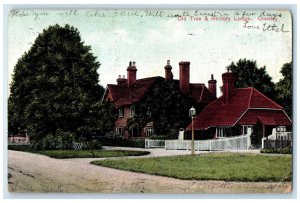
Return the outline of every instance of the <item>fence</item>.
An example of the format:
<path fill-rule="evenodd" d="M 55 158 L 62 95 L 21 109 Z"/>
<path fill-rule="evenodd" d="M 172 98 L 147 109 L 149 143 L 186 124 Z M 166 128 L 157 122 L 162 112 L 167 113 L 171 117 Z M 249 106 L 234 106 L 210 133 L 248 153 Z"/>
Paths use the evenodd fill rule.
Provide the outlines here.
<path fill-rule="evenodd" d="M 165 140 L 155 140 L 145 139 L 145 148 L 165 148 Z"/>
<path fill-rule="evenodd" d="M 292 132 L 276 132 L 278 133 L 268 136 L 268 140 L 265 136 L 265 138 L 262 138 L 262 148 L 265 149 L 277 149 L 288 148 L 292 148 Z"/>
<path fill-rule="evenodd" d="M 239 136 L 228 138 L 217 139 L 207 140 L 197 140 L 194 142 L 195 150 L 200 151 L 200 150 L 215 151 L 219 151 L 240 150 L 248 150 L 251 145 L 250 136 L 248 135 L 242 135 L 244 136 Z M 145 144 L 146 148 L 156 147 L 160 147 L 163 148 L 163 143 L 164 141 L 164 146 L 166 150 L 190 150 L 191 148 L 191 140 L 165 140 L 167 141 L 159 140 L 145 140 Z"/>

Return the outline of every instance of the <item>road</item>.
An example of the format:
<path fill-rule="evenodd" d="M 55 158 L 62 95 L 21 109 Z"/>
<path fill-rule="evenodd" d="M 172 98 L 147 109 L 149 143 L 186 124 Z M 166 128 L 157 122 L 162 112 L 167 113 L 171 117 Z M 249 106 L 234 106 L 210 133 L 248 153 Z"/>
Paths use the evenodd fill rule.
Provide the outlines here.
<path fill-rule="evenodd" d="M 100 160 L 104 158 L 72 159 L 55 159 L 42 155 L 8 150 L 8 167 L 9 179 L 8 188 L 10 192 L 53 192 L 82 193 L 158 193 L 171 194 L 194 193 L 220 193 L 224 194 L 231 193 L 287 193 L 291 192 L 291 182 L 278 183 L 256 182 L 246 183 L 242 182 L 206 181 L 180 180 L 178 179 L 125 171 L 88 164 L 93 160 Z M 155 156 L 164 156 L 184 154 L 190 153 L 187 151 L 166 151 L 162 149 L 150 149 L 151 153 L 148 157 Z"/>

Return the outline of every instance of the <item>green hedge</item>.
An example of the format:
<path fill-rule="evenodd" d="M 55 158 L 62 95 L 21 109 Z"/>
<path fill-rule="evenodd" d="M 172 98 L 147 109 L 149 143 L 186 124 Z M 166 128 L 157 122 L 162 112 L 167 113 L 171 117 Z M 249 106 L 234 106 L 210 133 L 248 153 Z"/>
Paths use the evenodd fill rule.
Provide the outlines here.
<path fill-rule="evenodd" d="M 121 137 L 98 137 L 97 139 L 102 145 L 103 146 L 113 146 L 128 147 L 145 148 L 145 140 L 143 139 L 139 139 L 133 140 L 129 139 L 125 139 Z"/>
<path fill-rule="evenodd" d="M 281 148 L 277 149 L 273 148 L 271 149 L 263 149 L 262 148 L 261 153 L 270 153 L 285 154 L 292 154 L 292 149 L 290 148 L 285 148 L 279 149 Z"/>

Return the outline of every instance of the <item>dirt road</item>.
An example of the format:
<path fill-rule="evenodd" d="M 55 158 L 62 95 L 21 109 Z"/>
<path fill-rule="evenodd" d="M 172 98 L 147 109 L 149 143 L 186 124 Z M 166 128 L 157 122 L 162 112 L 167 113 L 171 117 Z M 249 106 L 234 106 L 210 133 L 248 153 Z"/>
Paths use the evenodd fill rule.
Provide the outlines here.
<path fill-rule="evenodd" d="M 101 159 L 54 159 L 42 155 L 13 151 L 8 151 L 8 170 L 9 182 L 8 188 L 10 192 L 61 192 L 84 193 L 88 192 L 95 193 L 174 193 L 178 194 L 181 193 L 286 193 L 291 192 L 291 182 L 279 183 L 267 183 L 263 182 L 255 183 L 212 181 L 203 181 L 181 180 L 170 178 L 131 172 L 97 166 L 89 164 L 90 161 Z"/>

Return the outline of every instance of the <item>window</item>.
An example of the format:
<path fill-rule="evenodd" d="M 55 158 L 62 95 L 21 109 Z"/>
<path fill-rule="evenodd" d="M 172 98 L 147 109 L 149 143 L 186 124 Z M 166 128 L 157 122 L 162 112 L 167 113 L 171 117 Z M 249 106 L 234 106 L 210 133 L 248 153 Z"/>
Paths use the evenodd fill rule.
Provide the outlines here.
<path fill-rule="evenodd" d="M 225 135 L 224 128 L 216 128 L 216 137 L 218 138 L 226 136 Z"/>
<path fill-rule="evenodd" d="M 253 131 L 253 126 L 249 126 L 243 125 L 242 128 L 242 135 L 247 135 L 248 134 L 248 130 L 251 135 Z"/>
<path fill-rule="evenodd" d="M 124 128 L 120 127 L 116 127 L 116 135 L 119 136 L 117 135 L 122 135 L 122 129 Z"/>
<path fill-rule="evenodd" d="M 120 107 L 119 110 L 119 117 L 124 117 L 124 107 Z"/>
<path fill-rule="evenodd" d="M 132 106 L 130 108 L 130 117 L 134 117 L 135 115 L 135 108 L 136 107 Z"/>
<path fill-rule="evenodd" d="M 148 137 L 153 135 L 153 128 L 151 127 L 147 127 L 146 130 L 146 136 Z"/>

